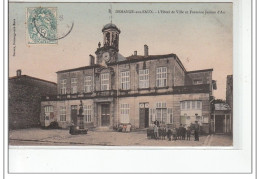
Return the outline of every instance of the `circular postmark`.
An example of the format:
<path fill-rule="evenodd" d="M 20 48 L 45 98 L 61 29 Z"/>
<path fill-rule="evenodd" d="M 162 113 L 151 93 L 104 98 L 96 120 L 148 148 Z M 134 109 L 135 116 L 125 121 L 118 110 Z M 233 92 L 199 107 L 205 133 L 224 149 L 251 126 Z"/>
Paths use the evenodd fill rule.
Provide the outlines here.
<path fill-rule="evenodd" d="M 60 36 L 58 33 L 57 28 L 58 24 L 57 13 L 57 8 L 43 7 L 40 7 L 36 8 L 29 8 L 28 11 L 28 20 L 27 18 L 28 27 L 29 41 L 28 39 L 29 44 L 56 44 L 58 40 L 59 40 L 66 37 L 72 31 L 74 24 L 72 21 L 71 25 L 66 24 L 67 29 L 63 29 L 67 31 L 65 32 L 63 31 Z"/>

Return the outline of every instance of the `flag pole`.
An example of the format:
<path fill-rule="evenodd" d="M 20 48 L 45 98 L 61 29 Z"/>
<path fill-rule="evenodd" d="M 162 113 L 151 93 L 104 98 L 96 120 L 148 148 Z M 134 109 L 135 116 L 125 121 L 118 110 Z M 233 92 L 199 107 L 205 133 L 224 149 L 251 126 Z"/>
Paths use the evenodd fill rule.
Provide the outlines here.
<path fill-rule="evenodd" d="M 110 14 L 111 21 L 111 25 L 112 23 L 112 5 L 110 3 L 110 12 L 111 16 Z"/>

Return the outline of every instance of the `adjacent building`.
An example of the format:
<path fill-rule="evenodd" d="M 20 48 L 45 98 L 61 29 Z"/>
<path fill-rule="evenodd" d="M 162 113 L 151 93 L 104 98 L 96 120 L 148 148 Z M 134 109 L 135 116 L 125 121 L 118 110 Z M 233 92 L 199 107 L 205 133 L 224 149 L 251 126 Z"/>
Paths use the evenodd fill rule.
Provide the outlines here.
<path fill-rule="evenodd" d="M 214 103 L 213 119 L 214 123 L 212 131 L 214 133 L 220 134 L 227 133 L 232 133 L 232 128 L 231 109 L 229 105 L 225 103 L 216 103 L 215 105 Z"/>
<path fill-rule="evenodd" d="M 9 129 L 16 129 L 34 127 L 40 127 L 41 100 L 41 96 L 45 95 L 53 95 L 57 94 L 57 87 L 56 83 L 29 76 L 23 75 L 21 70 L 17 70 L 17 75 L 9 78 L 8 91 L 8 101 Z"/>
<path fill-rule="evenodd" d="M 140 56 L 136 50 L 132 56 L 125 57 L 119 53 L 119 39 L 120 29 L 115 25 L 111 23 L 104 26 L 102 30 L 103 34 L 103 44 L 99 43 L 95 53 L 96 57 L 90 55 L 89 65 L 77 68 L 63 70 L 57 72 L 57 95 L 42 96 L 41 109 L 41 124 L 46 127 L 53 121 L 57 121 L 61 128 L 67 128 L 72 122 L 77 120 L 80 101 L 82 101 L 84 118 L 79 123 L 85 127 L 107 127 L 111 128 L 123 123 L 124 125 L 129 123 L 135 128 L 145 128 L 151 126 L 156 119 L 162 124 L 167 124 L 178 127 L 181 124 L 187 124 L 194 123 L 197 119 L 201 125 L 208 125 L 211 113 L 210 104 L 210 99 L 213 90 L 212 77 L 213 69 L 201 69 L 194 71 L 187 71 L 181 61 L 176 54 L 150 55 L 148 46 L 144 44 L 144 53 Z"/>
<path fill-rule="evenodd" d="M 230 106 L 231 110 L 231 134 L 233 130 L 233 75 L 229 75 L 227 76 L 226 87 L 226 103 Z"/>

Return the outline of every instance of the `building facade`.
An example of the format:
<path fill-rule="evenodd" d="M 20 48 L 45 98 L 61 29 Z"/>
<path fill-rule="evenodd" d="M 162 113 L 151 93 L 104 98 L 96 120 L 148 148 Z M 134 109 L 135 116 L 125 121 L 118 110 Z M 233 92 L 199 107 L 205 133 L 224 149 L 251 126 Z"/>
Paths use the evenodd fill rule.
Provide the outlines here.
<path fill-rule="evenodd" d="M 230 106 L 231 112 L 231 123 L 230 128 L 231 126 L 231 131 L 229 132 L 233 133 L 233 75 L 229 75 L 227 76 L 226 87 L 226 103 Z"/>
<path fill-rule="evenodd" d="M 41 110 L 41 121 L 42 125 L 47 126 L 53 121 L 57 121 L 61 127 L 66 128 L 71 125 L 72 122 L 76 120 L 79 108 L 80 101 L 82 101 L 84 118 L 80 123 L 86 127 L 114 127 L 120 124 L 126 124 L 130 123 L 134 128 L 145 128 L 151 126 L 156 119 L 162 124 L 170 124 L 177 127 L 181 124 L 187 124 L 194 123 L 197 119 L 201 125 L 209 123 L 210 115 L 210 96 L 212 96 L 212 75 L 213 69 L 208 69 L 193 71 L 187 71 L 176 54 L 155 55 L 149 55 L 148 45 L 144 45 L 144 55 L 138 55 L 136 50 L 132 56 L 125 57 L 119 53 L 119 35 L 121 32 L 116 25 L 110 23 L 104 26 L 102 30 L 103 34 L 103 44 L 99 43 L 96 52 L 96 58 L 92 55 L 89 56 L 91 63 L 87 66 L 59 71 L 57 73 L 57 87 L 58 95 L 46 96 L 42 97 Z"/>
<path fill-rule="evenodd" d="M 34 127 L 40 127 L 41 100 L 41 96 L 52 95 L 57 95 L 57 84 L 52 82 L 21 74 L 21 70 L 17 70 L 17 75 L 9 78 L 8 91 L 8 101 L 9 129 L 16 129 Z"/>

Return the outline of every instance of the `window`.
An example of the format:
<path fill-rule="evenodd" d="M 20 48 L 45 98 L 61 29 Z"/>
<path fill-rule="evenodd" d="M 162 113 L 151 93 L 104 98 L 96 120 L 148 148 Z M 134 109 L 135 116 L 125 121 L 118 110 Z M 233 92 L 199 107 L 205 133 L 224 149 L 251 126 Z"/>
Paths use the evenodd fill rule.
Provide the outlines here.
<path fill-rule="evenodd" d="M 139 88 L 149 88 L 149 69 L 145 69 L 143 70 L 139 70 Z"/>
<path fill-rule="evenodd" d="M 166 103 L 162 102 L 158 102 L 157 104 L 156 102 L 156 120 L 157 120 L 162 124 L 166 124 L 167 120 L 166 122 L 167 118 L 167 112 Z"/>
<path fill-rule="evenodd" d="M 77 94 L 77 78 L 71 78 L 71 93 L 75 94 L 76 92 Z"/>
<path fill-rule="evenodd" d="M 47 120 L 55 118 L 54 117 L 53 106 L 49 105 L 48 106 L 44 106 L 44 119 Z"/>
<path fill-rule="evenodd" d="M 128 71 L 124 71 L 126 72 L 121 72 L 121 89 L 126 90 L 130 89 L 130 72 Z"/>
<path fill-rule="evenodd" d="M 195 105 L 196 103 L 195 102 L 197 101 L 192 101 L 192 109 L 195 109 Z"/>
<path fill-rule="evenodd" d="M 109 90 L 109 73 L 104 73 L 102 74 L 101 75 L 101 88 L 102 92 L 104 90 Z"/>
<path fill-rule="evenodd" d="M 173 124 L 173 108 L 168 108 L 168 119 L 167 123 L 169 124 Z"/>
<path fill-rule="evenodd" d="M 198 80 L 194 80 L 193 84 L 194 82 L 194 86 L 195 85 L 203 84 L 202 80 L 200 79 Z"/>
<path fill-rule="evenodd" d="M 202 105 L 201 103 L 203 102 L 195 100 L 193 101 L 182 101 L 180 102 L 181 106 L 181 110 L 194 109 L 201 109 Z"/>
<path fill-rule="evenodd" d="M 85 105 L 87 106 L 83 106 L 83 112 L 85 120 L 87 123 L 92 122 L 92 117 L 91 119 L 92 115 L 91 116 L 92 112 L 92 105 Z"/>
<path fill-rule="evenodd" d="M 185 101 L 182 101 L 181 104 L 181 108 L 184 109 L 185 109 Z"/>
<path fill-rule="evenodd" d="M 156 108 L 166 108 L 166 102 L 157 102 L 156 104 Z"/>
<path fill-rule="evenodd" d="M 51 105 L 47 106 L 44 106 L 44 110 L 46 114 L 47 113 L 53 112 L 53 106 L 49 106 Z"/>
<path fill-rule="evenodd" d="M 66 121 L 66 107 L 62 106 L 60 108 L 60 121 Z"/>
<path fill-rule="evenodd" d="M 60 90 L 61 88 L 61 94 L 66 94 L 66 86 L 67 80 L 66 79 L 62 79 L 60 82 L 61 86 Z"/>
<path fill-rule="evenodd" d="M 190 109 L 190 101 L 187 101 L 187 109 Z"/>
<path fill-rule="evenodd" d="M 90 92 L 92 91 L 92 76 L 85 76 L 84 79 L 84 92 L 87 92 L 85 93 Z"/>
<path fill-rule="evenodd" d="M 121 104 L 120 107 L 120 119 L 121 123 L 129 123 L 129 113 L 130 111 L 129 104 Z"/>
<path fill-rule="evenodd" d="M 197 101 L 197 109 L 201 109 L 201 101 Z"/>
<path fill-rule="evenodd" d="M 159 87 L 166 87 L 167 83 L 167 68 L 165 67 L 160 67 L 156 69 L 156 86 Z"/>

